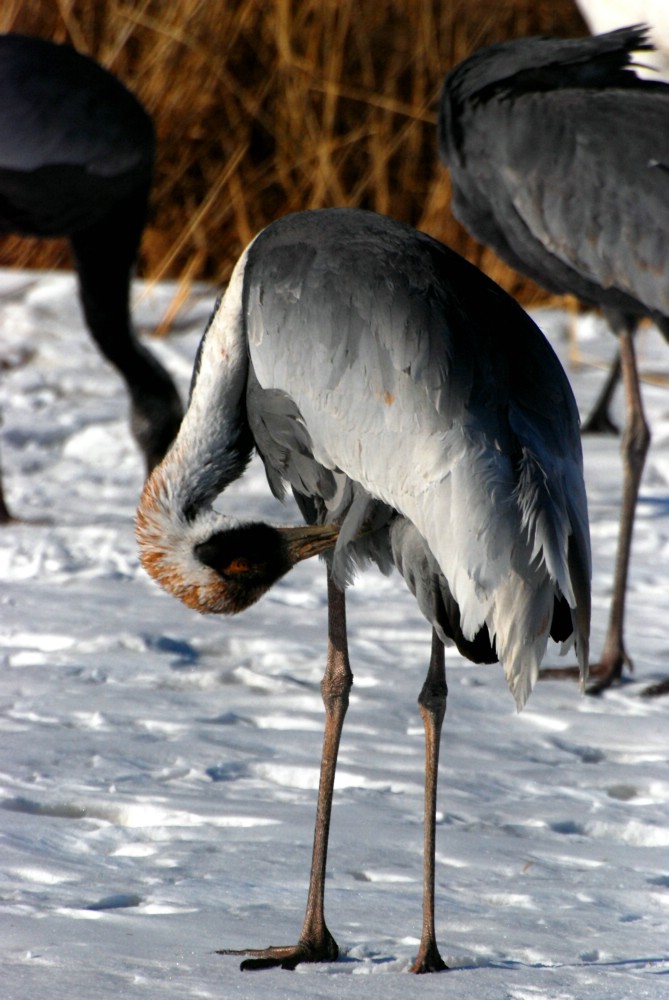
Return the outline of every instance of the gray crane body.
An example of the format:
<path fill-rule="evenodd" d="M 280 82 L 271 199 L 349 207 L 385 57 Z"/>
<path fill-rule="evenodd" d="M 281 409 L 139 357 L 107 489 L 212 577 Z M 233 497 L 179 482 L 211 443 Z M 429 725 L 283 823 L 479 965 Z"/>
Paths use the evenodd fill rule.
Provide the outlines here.
<path fill-rule="evenodd" d="M 340 525 L 333 563 L 334 580 L 343 587 L 354 565 L 372 559 L 385 571 L 395 565 L 405 577 L 423 612 L 443 640 L 453 640 L 470 660 L 503 661 L 515 697 L 522 705 L 535 681 L 551 627 L 560 641 L 575 633 L 582 660 L 588 631 L 578 609 L 588 608 L 589 544 L 577 409 L 566 376 L 545 337 L 515 301 L 458 255 L 426 235 L 373 213 L 341 209 L 301 213 L 276 221 L 257 237 L 242 257 L 201 344 L 188 409 L 173 458 L 181 495 L 166 498 L 165 548 L 175 533 L 171 518 L 182 518 L 173 549 L 182 548 L 185 535 L 205 538 L 214 530 L 207 510 L 215 495 L 242 472 L 253 445 L 262 457 L 272 490 L 279 497 L 290 486 L 307 521 Z M 209 439 L 201 429 L 214 421 L 221 422 Z M 188 549 L 184 577 L 196 571 Z M 220 442 L 211 458 L 212 440 Z"/>
<path fill-rule="evenodd" d="M 452 177 L 452 211 L 477 239 L 493 248 L 504 261 L 552 292 L 573 294 L 588 303 L 637 317 L 650 316 L 664 329 L 669 318 L 669 84 L 638 78 L 629 64 L 633 50 L 647 47 L 644 28 L 633 27 L 585 39 L 521 38 L 476 51 L 446 76 L 440 102 L 439 149 Z"/>

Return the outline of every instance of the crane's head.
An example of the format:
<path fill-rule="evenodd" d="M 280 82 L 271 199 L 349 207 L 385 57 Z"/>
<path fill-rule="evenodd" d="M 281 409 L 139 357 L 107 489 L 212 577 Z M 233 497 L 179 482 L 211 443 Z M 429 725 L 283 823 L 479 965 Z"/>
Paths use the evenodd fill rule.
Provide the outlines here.
<path fill-rule="evenodd" d="M 153 579 L 188 606 L 202 613 L 235 614 L 255 603 L 269 588 L 298 562 L 334 548 L 340 529 L 335 525 L 271 526 L 264 523 L 239 523 L 207 508 L 187 517 L 167 487 L 159 466 L 146 485 L 137 511 L 136 530 L 142 565 Z"/>
<path fill-rule="evenodd" d="M 259 522 L 232 526 L 216 532 L 204 541 L 194 546 L 193 553 L 196 559 L 216 575 L 216 586 L 221 605 L 209 610 L 236 613 L 253 604 L 282 576 L 286 574 L 296 563 L 332 548 L 336 543 L 338 528 L 333 525 L 322 526 L 310 525 L 291 527 L 276 527 Z"/>

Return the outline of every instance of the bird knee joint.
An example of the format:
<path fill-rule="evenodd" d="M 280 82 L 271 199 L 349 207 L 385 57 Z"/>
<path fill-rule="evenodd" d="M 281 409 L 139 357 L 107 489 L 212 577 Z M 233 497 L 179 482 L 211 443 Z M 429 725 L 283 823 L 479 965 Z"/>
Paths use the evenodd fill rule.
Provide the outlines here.
<path fill-rule="evenodd" d="M 350 690 L 353 682 L 351 674 L 336 674 L 334 675 L 326 675 L 321 682 L 321 695 L 326 708 L 332 705 L 343 702 L 347 703 Z"/>
<path fill-rule="evenodd" d="M 446 686 L 425 684 L 422 689 L 418 698 L 418 704 L 422 712 L 426 712 L 433 716 L 443 715 L 445 713 L 447 701 L 447 690 Z"/>

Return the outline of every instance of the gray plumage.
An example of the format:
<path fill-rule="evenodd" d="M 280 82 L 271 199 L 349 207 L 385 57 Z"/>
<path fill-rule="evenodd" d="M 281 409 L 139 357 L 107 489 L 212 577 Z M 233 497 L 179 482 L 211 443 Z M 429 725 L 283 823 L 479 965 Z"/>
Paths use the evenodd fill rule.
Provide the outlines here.
<path fill-rule="evenodd" d="M 623 370 L 630 398 L 639 394 L 631 335 L 640 317 L 651 317 L 665 335 L 669 335 L 669 85 L 638 78 L 630 64 L 632 51 L 649 49 L 644 27 L 635 26 L 584 39 L 520 38 L 477 51 L 446 75 L 441 98 L 438 131 L 440 152 L 452 176 L 452 211 L 477 239 L 491 247 L 509 264 L 554 293 L 571 293 L 604 311 L 625 352 Z M 625 454 L 626 475 L 619 561 L 610 629 L 602 664 L 616 677 L 627 657 L 622 640 L 623 608 L 633 515 L 648 438 L 640 399 L 629 407 Z"/>
<path fill-rule="evenodd" d="M 243 254 L 202 341 L 195 368 L 189 406 L 173 448 L 148 481 L 138 510 L 137 531 L 144 567 L 165 588 L 199 611 L 238 612 L 255 600 L 299 559 L 327 551 L 330 608 L 331 662 L 346 658 L 335 684 L 329 665 L 323 689 L 327 708 L 331 681 L 339 699 L 351 678 L 345 648 L 344 589 L 355 567 L 372 559 L 383 571 L 397 567 L 433 629 L 433 658 L 421 701 L 431 727 L 441 725 L 436 705 L 446 706 L 442 643 L 453 641 L 468 659 L 489 662 L 500 659 L 519 707 L 533 686 L 549 636 L 575 646 L 584 675 L 587 668 L 590 560 L 588 527 L 577 411 L 568 381 L 547 340 L 515 301 L 466 261 L 430 237 L 384 217 L 348 208 L 299 213 L 279 220 L 260 233 Z M 280 497 L 290 487 L 310 528 L 289 529 L 239 523 L 211 508 L 216 495 L 242 473 L 254 446 L 264 462 L 271 490 Z M 439 966 L 432 933 L 427 932 L 416 972 Z M 267 949 L 261 959 L 279 964 L 279 949 Z M 330 941 L 318 954 L 333 955 Z M 313 937 L 313 912 L 305 934 Z"/>
<path fill-rule="evenodd" d="M 644 28 L 634 27 L 583 39 L 526 38 L 505 42 L 476 52 L 446 75 L 440 104 L 439 149 L 453 180 L 453 214 L 482 242 L 488 244 L 510 264 L 553 292 L 574 294 L 586 302 L 638 316 L 650 316 L 663 327 L 669 320 L 669 85 L 639 79 L 628 64 L 632 50 L 648 48 Z"/>
<path fill-rule="evenodd" d="M 418 598 L 421 609 L 443 640 L 455 639 L 466 657 L 489 662 L 501 657 L 520 705 L 532 688 L 550 627 L 530 641 L 537 598 L 550 618 L 555 602 L 556 636 L 565 641 L 588 586 L 588 534 L 576 406 L 563 370 L 543 335 L 515 301 L 463 259 L 428 236 L 375 214 L 346 210 L 291 215 L 269 226 L 251 244 L 244 259 L 241 301 L 226 295 L 203 340 L 194 376 L 189 413 L 177 443 L 192 439 L 221 453 L 205 460 L 198 446 L 179 456 L 188 468 L 165 464 L 185 494 L 180 502 L 194 525 L 215 494 L 242 472 L 253 445 L 263 459 L 272 491 L 281 498 L 289 485 L 308 521 L 337 523 L 340 534 L 331 560 L 335 582 L 344 587 L 356 565 L 372 558 L 384 571 L 397 564 Z M 234 404 L 228 391 L 218 401 L 203 388 L 217 373 L 206 367 L 224 335 L 219 316 L 226 303 L 239 312 L 244 369 Z M 505 604 L 518 606 L 505 625 L 496 605 L 506 592 Z M 508 635 L 505 626 L 528 615 L 523 635 Z M 226 431 L 223 439 L 216 415 L 225 404 Z M 526 606 L 516 588 L 527 585 Z M 536 565 L 544 566 L 545 577 L 535 579 Z M 586 632 L 576 628 L 582 646 Z"/>

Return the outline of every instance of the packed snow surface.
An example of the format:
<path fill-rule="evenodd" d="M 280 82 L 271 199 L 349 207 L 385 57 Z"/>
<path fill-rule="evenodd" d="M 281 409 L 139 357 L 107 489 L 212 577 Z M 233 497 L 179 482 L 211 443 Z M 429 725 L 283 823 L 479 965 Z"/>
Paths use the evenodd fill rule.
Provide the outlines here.
<path fill-rule="evenodd" d="M 234 619 L 201 618 L 155 587 L 139 566 L 132 525 L 144 469 L 126 426 L 127 401 L 120 379 L 99 357 L 82 324 L 71 276 L 2 272 L 0 278 L 2 456 L 8 505 L 27 521 L 0 529 L 0 938 L 2 996 L 8 1000 L 106 1000 L 110 998 L 402 998 L 408 995 L 463 1000 L 613 1000 L 666 996 L 669 985 L 669 698 L 643 698 L 646 686 L 669 675 L 669 351 L 651 327 L 637 339 L 653 442 L 642 485 L 627 606 L 627 646 L 635 668 L 627 683 L 599 698 L 581 696 L 574 681 L 541 681 L 519 715 L 498 667 L 474 667 L 448 651 L 449 701 L 442 742 L 437 843 L 437 933 L 449 973 L 416 978 L 407 975 L 420 935 L 421 898 L 423 737 L 416 701 L 428 663 L 430 631 L 400 577 L 365 573 L 349 591 L 349 630 L 355 683 L 343 738 L 334 804 L 326 901 L 327 919 L 343 953 L 337 963 L 241 974 L 238 958 L 216 955 L 216 948 L 294 943 L 301 927 L 310 857 L 322 724 L 319 683 L 324 663 L 326 612 L 323 564 L 301 564 L 253 609 Z M 622 481 L 618 438 L 586 438 L 584 442 L 594 561 L 592 649 L 598 655 L 607 625 Z M 599 388 L 616 343 L 598 319 L 542 310 L 534 315 L 562 357 L 584 415 Z M 197 288 L 167 338 L 149 342 L 186 393 L 194 355 L 216 293 Z M 272 500 L 261 469 L 255 465 L 218 503 L 237 514 L 298 520 Z M 175 287 L 136 285 L 135 317 L 142 331 L 152 330 L 173 298 Z M 551 651 L 550 664 L 571 664 Z"/>

